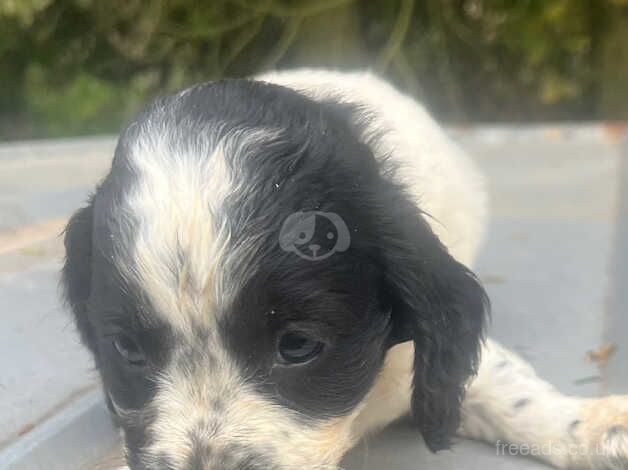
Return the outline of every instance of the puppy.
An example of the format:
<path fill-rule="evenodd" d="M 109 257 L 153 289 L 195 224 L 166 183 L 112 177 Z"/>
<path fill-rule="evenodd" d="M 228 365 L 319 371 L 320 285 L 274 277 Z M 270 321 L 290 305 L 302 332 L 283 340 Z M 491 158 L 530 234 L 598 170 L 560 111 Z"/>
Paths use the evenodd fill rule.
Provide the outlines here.
<path fill-rule="evenodd" d="M 85 207 L 72 216 L 65 234 L 66 258 L 63 274 L 66 296 L 82 338 L 93 355 L 110 407 L 123 431 L 127 464 L 133 470 L 280 470 L 336 468 L 345 452 L 361 437 L 410 412 L 427 446 L 434 451 L 447 448 L 454 433 L 484 440 L 550 446 L 540 457 L 558 466 L 626 468 L 628 449 L 628 398 L 583 400 L 562 396 L 539 378 L 522 360 L 492 342 L 481 343 L 489 304 L 484 290 L 469 268 L 482 238 L 487 208 L 483 180 L 468 158 L 456 148 L 418 104 L 371 75 L 301 70 L 262 76 L 255 80 L 226 80 L 198 85 L 155 102 L 121 133 L 110 172 Z"/>

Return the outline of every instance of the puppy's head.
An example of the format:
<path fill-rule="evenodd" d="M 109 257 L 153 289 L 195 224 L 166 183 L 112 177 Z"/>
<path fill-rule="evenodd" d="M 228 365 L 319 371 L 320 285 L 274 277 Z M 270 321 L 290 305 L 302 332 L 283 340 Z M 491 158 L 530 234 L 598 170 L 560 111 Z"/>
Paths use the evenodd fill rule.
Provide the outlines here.
<path fill-rule="evenodd" d="M 267 84 L 237 80 L 201 85 L 155 103 L 122 132 L 110 172 L 87 205 L 70 219 L 66 233 L 66 262 L 63 272 L 66 295 L 83 339 L 95 358 L 111 408 L 123 429 L 129 466 L 133 469 L 261 469 L 330 468 L 355 441 L 350 427 L 379 371 L 388 347 L 403 341 L 415 341 L 413 412 L 425 439 L 433 449 L 445 447 L 459 420 L 459 407 L 465 381 L 474 371 L 485 306 L 485 295 L 471 273 L 448 255 L 410 199 L 386 175 L 351 124 L 351 112 L 330 104 L 315 103 L 294 92 Z M 330 246 L 331 256 L 297 256 L 301 231 L 312 245 L 317 233 L 338 238 Z M 333 227 L 317 231 L 303 214 L 326 219 Z"/>

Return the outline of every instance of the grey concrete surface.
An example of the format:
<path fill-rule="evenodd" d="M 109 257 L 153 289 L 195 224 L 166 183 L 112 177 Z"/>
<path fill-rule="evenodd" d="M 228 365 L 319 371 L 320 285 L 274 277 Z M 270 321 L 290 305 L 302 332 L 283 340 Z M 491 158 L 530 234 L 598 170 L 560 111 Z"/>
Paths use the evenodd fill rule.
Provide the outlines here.
<path fill-rule="evenodd" d="M 622 153 L 622 159 L 620 165 L 620 182 L 617 219 L 614 242 L 614 249 L 610 265 L 611 281 L 605 334 L 610 344 L 618 344 L 616 359 L 609 364 L 608 391 L 618 393 L 628 390 L 628 339 L 628 291 L 627 287 L 628 281 L 628 138 L 623 142 Z"/>
<path fill-rule="evenodd" d="M 66 470 L 70 469 L 93 470 L 98 463 L 103 462 L 102 470 L 112 470 L 112 466 L 104 467 L 108 456 L 113 452 L 119 454 L 118 435 L 109 417 L 100 391 L 94 391 L 76 399 L 65 412 L 57 414 L 26 435 L 20 440 L 0 453 L 0 468 L 8 470 Z"/>
<path fill-rule="evenodd" d="M 601 382 L 581 383 L 600 374 L 599 370 L 584 360 L 587 351 L 599 348 L 606 341 L 603 337 L 607 296 L 612 286 L 609 270 L 614 239 L 616 208 L 619 184 L 620 146 L 593 132 L 564 132 L 532 129 L 509 135 L 506 131 L 499 137 L 481 139 L 481 135 L 459 136 L 460 145 L 473 155 L 488 178 L 491 201 L 491 219 L 486 239 L 475 268 L 485 284 L 492 300 L 494 313 L 491 334 L 527 358 L 542 376 L 548 378 L 564 393 L 594 395 L 599 393 Z"/>
<path fill-rule="evenodd" d="M 59 300 L 58 274 L 62 255 L 60 229 L 56 228 L 51 233 L 32 233 L 34 243 L 6 253 L 1 245 L 22 227 L 53 219 L 66 219 L 78 206 L 82 205 L 93 186 L 103 175 L 110 163 L 115 140 L 111 138 L 88 138 L 84 139 L 9 144 L 0 147 L 0 317 L 2 321 L 0 331 L 0 447 L 5 446 L 72 402 L 94 386 L 95 380 L 91 362 L 80 345 L 68 312 L 64 310 Z"/>
<path fill-rule="evenodd" d="M 67 216 L 86 198 L 88 191 L 106 171 L 110 164 L 116 139 L 109 137 L 29 142 L 0 145 L 0 230 L 6 230 L 44 220 Z"/>
<path fill-rule="evenodd" d="M 58 300 L 58 264 L 50 262 L 29 270 L 0 278 L 0 308 L 4 316 L 0 333 L 0 396 L 0 440 L 5 441 L 35 425 L 52 412 L 83 393 L 94 382 L 91 362 L 83 352 L 69 315 L 61 307 Z"/>
<path fill-rule="evenodd" d="M 508 128 L 490 127 L 452 130 L 453 137 L 474 156 L 487 175 L 492 202 L 492 213 L 486 240 L 475 267 L 492 297 L 494 312 L 490 334 L 527 358 L 543 376 L 565 392 L 593 396 L 608 390 L 627 392 L 628 345 L 625 336 L 627 298 L 622 288 L 627 276 L 628 247 L 625 242 L 628 224 L 628 172 L 618 144 L 607 136 L 600 126 Z M 59 239 L 36 240 L 30 245 L 0 255 L 0 468 L 45 468 L 2 464 L 30 439 L 33 456 L 51 456 L 49 443 L 31 438 L 59 417 L 72 413 L 81 430 L 76 408 L 95 381 L 89 360 L 79 345 L 68 318 L 56 297 L 61 252 Z M 4 233 L 19 233 L 20 226 L 68 216 L 108 167 L 113 146 L 112 139 L 92 139 L 70 142 L 0 146 L 0 242 Z M 547 467 L 531 460 L 496 455 L 495 447 L 463 441 L 452 451 L 433 456 L 426 451 L 417 434 L 404 422 L 363 443 L 346 459 L 347 470 L 416 469 L 538 469 Z M 65 440 L 53 440 L 56 452 L 68 470 L 83 466 L 83 456 L 65 425 Z M 585 354 L 611 341 L 618 348 L 606 372 L 585 361 Z M 88 420 L 105 424 L 107 419 L 103 408 L 95 407 Z M 103 424 L 103 442 L 111 443 L 112 430 Z"/>

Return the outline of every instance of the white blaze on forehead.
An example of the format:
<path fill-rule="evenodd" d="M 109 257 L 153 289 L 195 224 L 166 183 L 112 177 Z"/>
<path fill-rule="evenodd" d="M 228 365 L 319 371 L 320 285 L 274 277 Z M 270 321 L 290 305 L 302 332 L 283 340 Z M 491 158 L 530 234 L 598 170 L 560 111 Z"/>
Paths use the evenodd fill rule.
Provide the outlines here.
<path fill-rule="evenodd" d="M 130 253 L 125 253 L 130 259 L 119 259 L 118 264 L 123 267 L 147 297 L 156 313 L 181 330 L 189 330 L 193 324 L 206 324 L 211 314 L 225 299 L 224 273 L 230 237 L 226 216 L 222 212 L 223 203 L 229 195 L 237 193 L 242 182 L 236 175 L 240 152 L 249 152 L 278 134 L 264 130 L 233 131 L 220 139 L 211 138 L 218 133 L 216 129 L 196 130 L 197 135 L 192 138 L 183 135 L 181 130 L 164 128 L 159 131 L 155 127 L 143 132 L 130 148 L 129 163 L 138 179 L 129 193 L 125 208 L 133 220 L 134 238 Z M 233 172 L 229 164 L 237 166 Z"/>

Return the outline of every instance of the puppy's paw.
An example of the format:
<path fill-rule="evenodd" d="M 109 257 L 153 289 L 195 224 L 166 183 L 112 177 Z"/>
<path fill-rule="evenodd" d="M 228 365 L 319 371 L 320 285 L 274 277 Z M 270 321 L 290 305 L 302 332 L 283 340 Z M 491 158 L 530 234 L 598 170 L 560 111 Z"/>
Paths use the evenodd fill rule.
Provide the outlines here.
<path fill-rule="evenodd" d="M 587 400 L 581 405 L 581 418 L 571 424 L 571 431 L 577 447 L 572 455 L 574 468 L 582 468 L 598 470 L 628 470 L 628 396 L 611 396 L 606 398 Z"/>

